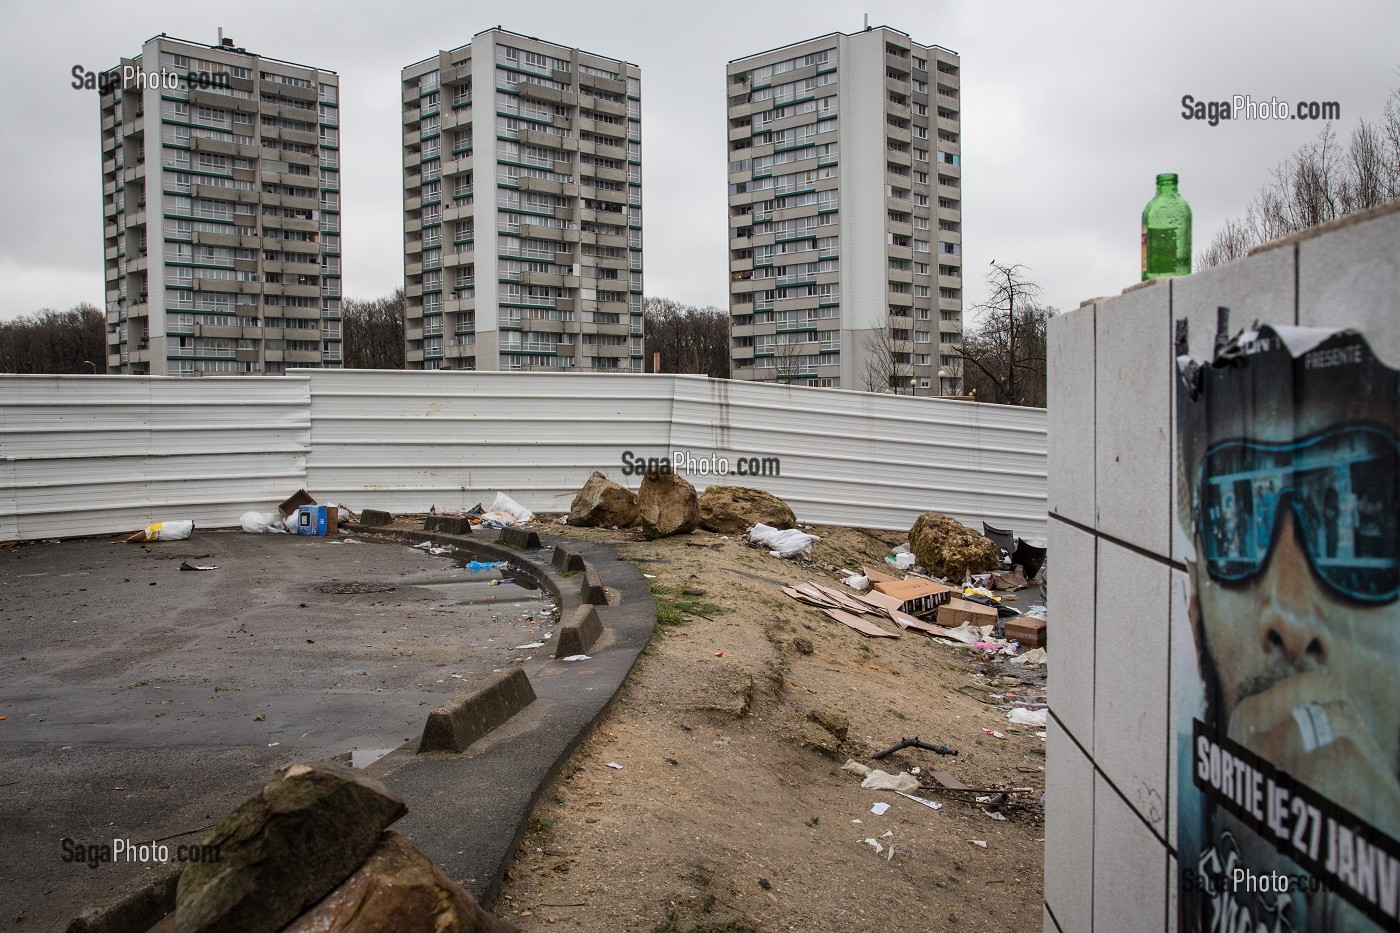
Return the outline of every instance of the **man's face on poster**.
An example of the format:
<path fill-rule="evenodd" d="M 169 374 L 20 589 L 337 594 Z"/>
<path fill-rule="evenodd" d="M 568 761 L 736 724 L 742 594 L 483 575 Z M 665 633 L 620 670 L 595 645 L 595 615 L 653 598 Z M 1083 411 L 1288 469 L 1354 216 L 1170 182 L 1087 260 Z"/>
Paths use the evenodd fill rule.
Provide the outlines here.
<path fill-rule="evenodd" d="M 1395 602 L 1384 599 L 1394 572 L 1396 456 L 1394 442 L 1396 411 L 1359 411 L 1354 400 L 1313 395 L 1285 417 L 1254 419 L 1245 445 L 1238 436 L 1208 438 L 1195 478 L 1198 516 L 1195 529 L 1197 559 L 1191 567 L 1200 636 L 1219 683 L 1216 723 L 1229 737 L 1353 812 L 1365 815 L 1393 835 L 1400 831 L 1400 633 Z"/>

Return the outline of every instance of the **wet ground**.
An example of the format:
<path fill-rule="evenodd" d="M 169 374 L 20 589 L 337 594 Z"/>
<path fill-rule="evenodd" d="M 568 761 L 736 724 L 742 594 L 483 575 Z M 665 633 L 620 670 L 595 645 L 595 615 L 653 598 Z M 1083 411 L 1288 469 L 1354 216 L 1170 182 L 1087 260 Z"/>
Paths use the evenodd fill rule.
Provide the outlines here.
<path fill-rule="evenodd" d="M 0 550 L 0 741 L 0 888 L 6 891 L 0 930 L 60 930 L 81 907 L 150 869 L 139 863 L 104 864 L 94 869 L 65 859 L 75 846 L 165 840 L 170 847 L 199 840 L 210 825 L 289 762 L 340 758 L 361 767 L 419 734 L 428 711 L 491 672 L 537 654 L 528 646 L 553 627 L 546 595 L 509 583 L 510 568 L 469 570 L 450 558 L 386 542 L 199 531 L 188 541 L 138 545 L 91 539 Z M 181 563 L 218 569 L 182 572 Z"/>

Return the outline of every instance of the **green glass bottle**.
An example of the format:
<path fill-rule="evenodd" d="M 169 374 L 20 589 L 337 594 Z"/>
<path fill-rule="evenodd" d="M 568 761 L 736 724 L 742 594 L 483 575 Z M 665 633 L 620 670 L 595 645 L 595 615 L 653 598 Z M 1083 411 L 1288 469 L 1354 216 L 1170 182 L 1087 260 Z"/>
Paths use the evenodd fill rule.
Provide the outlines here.
<path fill-rule="evenodd" d="M 1174 173 L 1157 174 L 1157 194 L 1146 206 L 1142 215 L 1142 280 L 1190 274 L 1192 258 L 1191 235 L 1192 220 L 1189 205 L 1177 192 L 1178 176 Z"/>

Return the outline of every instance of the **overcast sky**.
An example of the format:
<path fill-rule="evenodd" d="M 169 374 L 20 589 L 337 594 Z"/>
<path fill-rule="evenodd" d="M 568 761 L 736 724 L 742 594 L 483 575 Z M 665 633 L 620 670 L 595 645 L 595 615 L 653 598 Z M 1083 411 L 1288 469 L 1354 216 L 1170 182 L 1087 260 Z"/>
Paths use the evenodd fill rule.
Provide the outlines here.
<path fill-rule="evenodd" d="M 1389 90 L 1400 83 L 1400 4 L 1393 0 L 1145 3 L 1024 0 L 991 3 L 869 2 L 710 2 L 692 4 L 534 0 L 529 4 L 332 2 L 4 3 L 0 8 L 0 307 L 0 318 L 103 299 L 98 103 L 95 92 L 71 89 L 71 68 L 107 69 L 157 33 L 213 44 L 219 27 L 249 51 L 340 72 L 345 294 L 362 299 L 386 294 L 402 283 L 399 69 L 495 25 L 642 66 L 646 294 L 727 307 L 725 68 L 727 60 L 830 32 L 887 24 L 962 55 L 963 229 L 969 306 L 986 293 L 980 277 L 991 260 L 1025 263 L 1051 303 L 1068 310 L 1087 298 L 1116 293 L 1139 278 L 1139 217 L 1160 171 L 1176 171 L 1193 211 L 1197 251 L 1225 219 L 1238 215 L 1276 162 L 1316 135 L 1321 125 L 1301 121 L 1201 123 L 1182 120 L 1181 97 L 1338 101 L 1346 134 L 1360 117 L 1375 119 Z"/>

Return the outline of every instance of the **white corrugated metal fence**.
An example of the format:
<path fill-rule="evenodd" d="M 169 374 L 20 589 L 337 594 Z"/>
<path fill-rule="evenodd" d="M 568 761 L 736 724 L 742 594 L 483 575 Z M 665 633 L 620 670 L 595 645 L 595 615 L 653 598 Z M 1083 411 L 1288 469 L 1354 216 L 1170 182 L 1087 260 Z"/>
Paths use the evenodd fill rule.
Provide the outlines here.
<path fill-rule="evenodd" d="M 708 464 L 726 461 L 730 475 L 681 470 L 699 490 L 715 483 L 759 487 L 784 497 L 803 521 L 905 530 L 922 511 L 941 510 L 978 529 L 983 520 L 1037 539 L 1045 534 L 1046 419 L 1044 410 L 670 375 L 314 370 L 282 378 L 44 377 L 0 376 L 0 539 L 108 533 L 163 519 L 194 518 L 205 525 L 233 525 L 246 509 L 268 509 L 303 485 L 319 500 L 405 512 L 486 504 L 501 490 L 535 511 L 566 511 L 574 493 L 594 469 L 635 489 L 641 477 L 623 475 L 624 456 L 669 459 L 676 451 Z M 777 460 L 777 475 L 737 475 L 750 462 Z"/>

